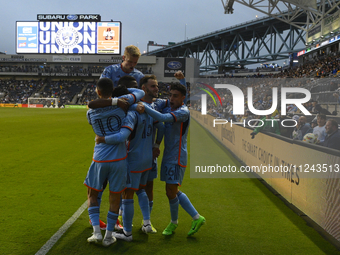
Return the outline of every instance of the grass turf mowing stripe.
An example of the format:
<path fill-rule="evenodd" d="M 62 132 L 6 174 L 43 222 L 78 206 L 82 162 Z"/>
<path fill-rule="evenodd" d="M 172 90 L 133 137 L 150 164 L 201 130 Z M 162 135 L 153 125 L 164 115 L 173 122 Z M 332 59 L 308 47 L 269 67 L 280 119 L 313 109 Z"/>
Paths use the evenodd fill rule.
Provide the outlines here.
<path fill-rule="evenodd" d="M 87 197 L 86 188 L 83 183 L 92 160 L 94 141 L 94 133 L 86 118 L 86 110 L 76 109 L 39 109 L 17 108 L 0 108 L 0 155 L 1 160 L 0 171 L 0 190 L 2 196 L 0 206 L 1 217 L 0 222 L 0 232 L 5 234 L 0 235 L 0 254 L 35 254 L 50 238 L 77 210 Z"/>
<path fill-rule="evenodd" d="M 44 245 L 35 255 L 44 255 L 48 253 L 48 252 L 53 246 L 69 228 L 79 217 L 85 210 L 87 207 L 87 205 L 88 201 L 86 200 L 82 205 L 72 216 L 68 221 L 66 221 L 64 225 L 47 241 Z"/>

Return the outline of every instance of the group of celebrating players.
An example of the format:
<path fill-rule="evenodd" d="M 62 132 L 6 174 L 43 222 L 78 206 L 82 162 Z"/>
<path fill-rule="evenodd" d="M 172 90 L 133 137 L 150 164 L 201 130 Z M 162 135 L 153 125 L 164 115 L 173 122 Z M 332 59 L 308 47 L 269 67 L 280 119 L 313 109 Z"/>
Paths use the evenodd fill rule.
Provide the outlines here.
<path fill-rule="evenodd" d="M 109 66 L 103 72 L 97 83 L 96 89 L 99 99 L 89 103 L 87 118 L 96 135 L 96 143 L 94 149 L 93 159 L 84 182 L 88 189 L 88 211 L 93 230 L 93 235 L 86 240 L 89 242 L 98 243 L 102 242 L 102 246 L 108 246 L 120 239 L 127 241 L 132 241 L 132 224 L 134 212 L 134 193 L 136 193 L 143 217 L 142 232 L 147 233 L 156 233 L 157 231 L 151 223 L 150 216 L 153 205 L 153 181 L 157 176 L 157 158 L 160 154 L 159 146 L 164 138 L 164 150 L 160 173 L 160 179 L 166 183 L 166 194 L 169 200 L 171 221 L 161 234 L 171 236 L 178 225 L 178 214 L 179 204 L 193 219 L 188 236 L 194 235 L 205 222 L 205 218 L 198 213 L 186 195 L 178 189 L 182 182 L 187 164 L 187 138 L 190 119 L 190 113 L 186 105 L 186 82 L 182 72 L 176 72 L 175 77 L 180 81 L 170 86 L 170 99 L 158 99 L 158 85 L 156 77 L 152 75 L 145 76 L 135 68 L 141 54 L 138 48 L 132 45 L 126 47 L 122 63 Z M 101 196 L 108 183 L 110 194 L 109 199 L 110 205 L 107 217 L 107 225 L 99 219 Z M 100 232 L 106 228 L 104 238 Z"/>

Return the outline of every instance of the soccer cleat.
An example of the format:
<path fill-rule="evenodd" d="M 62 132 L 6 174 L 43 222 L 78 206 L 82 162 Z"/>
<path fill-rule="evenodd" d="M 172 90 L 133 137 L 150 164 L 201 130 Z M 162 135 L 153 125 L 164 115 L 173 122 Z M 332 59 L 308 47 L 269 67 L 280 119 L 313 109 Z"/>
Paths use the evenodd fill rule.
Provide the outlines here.
<path fill-rule="evenodd" d="M 157 231 L 153 226 L 151 223 L 151 228 L 152 228 L 151 232 L 147 232 L 150 233 L 154 234 L 158 232 Z M 144 223 L 142 219 L 142 224 L 141 222 L 142 228 L 143 228 Z M 143 229 L 141 230 L 144 232 Z"/>
<path fill-rule="evenodd" d="M 158 232 L 157 231 L 153 226 L 152 223 L 151 226 L 152 230 L 153 231 L 149 232 L 153 234 Z"/>
<path fill-rule="evenodd" d="M 114 237 L 118 239 L 124 240 L 129 242 L 132 241 L 133 237 L 132 239 L 132 234 L 128 235 L 125 234 L 124 230 L 120 230 L 116 232 L 113 232 L 112 236 L 113 234 L 113 238 Z"/>
<path fill-rule="evenodd" d="M 99 220 L 100 225 L 100 229 L 102 230 L 106 230 L 106 225 L 103 221 Z M 92 225 L 91 219 L 90 221 L 89 219 L 89 223 Z"/>
<path fill-rule="evenodd" d="M 122 215 L 119 215 L 117 221 L 118 221 L 117 224 L 119 222 L 120 225 L 123 226 L 123 220 Z"/>
<path fill-rule="evenodd" d="M 170 222 L 168 226 L 166 227 L 162 233 L 164 235 L 172 235 L 174 230 L 177 228 L 178 224 L 173 224 L 175 223 Z"/>
<path fill-rule="evenodd" d="M 92 236 L 87 239 L 88 242 L 93 243 L 100 243 L 98 242 L 102 241 L 103 237 L 102 239 L 102 234 L 100 233 L 93 233 Z"/>
<path fill-rule="evenodd" d="M 143 225 L 142 228 L 141 228 L 144 233 L 151 233 L 152 232 L 152 228 L 151 224 L 146 224 L 148 225 Z"/>
<path fill-rule="evenodd" d="M 115 237 L 111 235 L 109 238 L 104 238 L 102 242 L 102 245 L 106 247 L 107 247 L 116 242 L 117 241 Z"/>
<path fill-rule="evenodd" d="M 204 217 L 202 216 L 198 216 L 200 217 L 197 220 L 193 220 L 192 222 L 192 226 L 189 232 L 188 231 L 188 236 L 190 236 L 196 233 L 203 224 L 205 224 L 206 221 Z"/>
<path fill-rule="evenodd" d="M 122 230 L 123 228 L 123 227 L 120 223 L 118 219 L 117 219 L 114 229 L 118 231 L 118 230 Z"/>

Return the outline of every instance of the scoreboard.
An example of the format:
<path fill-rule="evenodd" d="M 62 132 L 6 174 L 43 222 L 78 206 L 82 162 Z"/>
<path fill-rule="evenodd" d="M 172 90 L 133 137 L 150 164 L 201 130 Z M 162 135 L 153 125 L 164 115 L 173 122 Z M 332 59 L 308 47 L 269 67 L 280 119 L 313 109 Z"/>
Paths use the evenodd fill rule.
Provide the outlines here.
<path fill-rule="evenodd" d="M 108 54 L 121 55 L 121 22 L 117 21 L 104 22 L 102 21 L 78 21 L 74 22 L 70 21 L 34 21 L 30 22 L 18 21 L 16 23 L 16 53 L 28 53 L 59 54 Z"/>

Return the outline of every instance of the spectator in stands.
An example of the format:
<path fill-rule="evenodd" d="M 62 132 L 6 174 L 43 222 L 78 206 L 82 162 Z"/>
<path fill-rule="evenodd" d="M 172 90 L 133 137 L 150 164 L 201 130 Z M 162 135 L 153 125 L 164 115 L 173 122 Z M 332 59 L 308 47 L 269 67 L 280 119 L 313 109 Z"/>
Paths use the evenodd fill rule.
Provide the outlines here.
<path fill-rule="evenodd" d="M 319 106 L 317 101 L 312 101 L 312 106 L 311 113 L 317 114 L 318 112 L 316 108 L 320 107 Z"/>
<path fill-rule="evenodd" d="M 251 134 L 252 138 L 253 139 L 258 132 L 262 131 L 262 130 L 280 135 L 280 130 L 279 126 L 278 121 L 269 121 L 275 119 L 271 117 L 271 114 L 269 114 L 261 119 L 262 121 L 261 123 L 261 120 L 258 126 L 257 126 Z"/>
<path fill-rule="evenodd" d="M 338 130 L 338 123 L 333 119 L 329 119 L 326 123 L 325 127 L 327 134 L 323 143 L 320 144 L 324 146 L 326 147 L 338 150 L 340 150 L 340 134 Z"/>
<path fill-rule="evenodd" d="M 337 93 L 333 93 L 333 96 L 337 99 L 337 103 L 340 104 L 340 95 Z"/>
<path fill-rule="evenodd" d="M 280 126 L 280 131 L 281 135 L 287 137 L 287 138 L 291 138 L 292 137 L 292 133 L 294 130 L 294 124 L 295 126 L 297 122 L 294 121 L 293 118 L 289 118 L 288 116 L 282 116 L 280 112 L 279 117 L 281 123 L 284 119 L 285 121 L 285 126 Z M 298 115 L 295 116 L 299 117 Z"/>
<path fill-rule="evenodd" d="M 317 119 L 317 117 L 315 117 L 311 122 L 310 124 L 314 131 L 314 128 L 318 126 Z"/>
<path fill-rule="evenodd" d="M 306 109 L 310 112 L 312 111 L 313 105 L 312 107 L 312 102 L 306 102 L 308 103 L 304 104 Z"/>
<path fill-rule="evenodd" d="M 309 123 L 307 123 L 307 120 L 305 116 L 301 116 L 298 120 L 298 123 L 294 130 L 292 134 L 292 138 L 295 140 L 300 140 L 302 141 L 305 134 L 309 133 L 313 133 L 313 129 L 311 127 Z M 294 116 L 293 117 L 294 119 Z"/>
<path fill-rule="evenodd" d="M 313 132 L 316 136 L 317 134 L 318 139 L 317 143 L 321 143 L 324 142 L 326 135 L 327 135 L 325 126 L 326 124 L 326 115 L 320 114 L 318 115 L 317 116 L 317 126 L 313 128 Z"/>
<path fill-rule="evenodd" d="M 321 107 L 321 105 L 317 104 L 315 107 L 316 112 L 315 113 L 327 115 L 331 115 L 331 114 L 328 110 Z"/>

